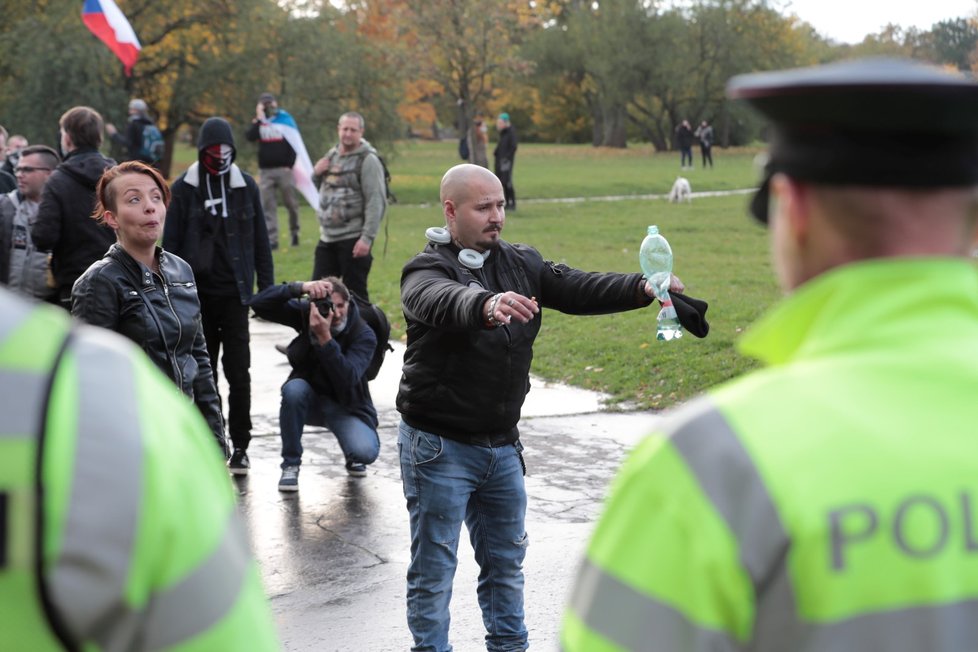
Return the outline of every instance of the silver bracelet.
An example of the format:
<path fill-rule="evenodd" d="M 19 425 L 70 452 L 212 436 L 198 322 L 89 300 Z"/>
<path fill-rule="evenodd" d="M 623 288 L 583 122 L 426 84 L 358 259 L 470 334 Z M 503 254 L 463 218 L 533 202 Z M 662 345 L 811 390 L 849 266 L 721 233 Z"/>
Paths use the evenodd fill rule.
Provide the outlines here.
<path fill-rule="evenodd" d="M 501 322 L 495 317 L 495 310 L 498 303 L 502 296 L 502 293 L 498 293 L 491 298 L 486 316 L 486 323 L 492 328 L 499 326 Z"/>

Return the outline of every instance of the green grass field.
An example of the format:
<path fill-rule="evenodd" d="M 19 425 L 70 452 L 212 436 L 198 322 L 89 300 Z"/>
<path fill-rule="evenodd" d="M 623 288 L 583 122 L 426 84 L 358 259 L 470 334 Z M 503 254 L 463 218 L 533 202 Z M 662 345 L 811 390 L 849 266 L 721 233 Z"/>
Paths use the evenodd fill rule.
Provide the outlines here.
<path fill-rule="evenodd" d="M 678 341 L 665 343 L 655 341 L 656 308 L 600 317 L 572 317 L 544 310 L 544 326 L 536 344 L 533 372 L 542 377 L 608 393 L 614 398 L 608 407 L 658 409 L 675 404 L 754 366 L 732 347 L 738 336 L 779 294 L 768 259 L 766 232 L 745 214 L 749 195 L 697 198 L 691 204 L 673 205 L 662 199 L 603 200 L 604 196 L 666 194 L 680 171 L 678 153 L 654 154 L 647 145 L 621 151 L 575 146 L 521 144 L 514 169 L 519 211 L 508 215 L 503 238 L 536 246 L 544 257 L 589 271 L 638 271 L 638 248 L 649 224 L 657 224 L 673 246 L 676 273 L 685 282 L 688 294 L 709 301 L 710 335 L 702 341 L 689 335 Z M 385 310 L 392 322 L 393 338 L 403 338 L 404 326 L 399 301 L 400 267 L 425 245 L 424 229 L 445 224 L 437 202 L 438 184 L 444 171 L 458 162 L 454 143 L 401 143 L 388 161 L 399 203 L 391 206 L 374 247 L 375 259 L 369 282 L 371 298 Z M 758 178 L 752 163 L 756 151 L 714 150 L 714 170 L 695 169 L 681 173 L 690 180 L 694 192 L 752 187 Z M 301 246 L 275 252 L 276 281 L 309 279 L 318 228 L 311 208 L 302 209 Z M 533 201 L 574 197 L 596 198 L 579 202 Z M 280 205 L 280 228 L 287 232 L 287 215 Z"/>

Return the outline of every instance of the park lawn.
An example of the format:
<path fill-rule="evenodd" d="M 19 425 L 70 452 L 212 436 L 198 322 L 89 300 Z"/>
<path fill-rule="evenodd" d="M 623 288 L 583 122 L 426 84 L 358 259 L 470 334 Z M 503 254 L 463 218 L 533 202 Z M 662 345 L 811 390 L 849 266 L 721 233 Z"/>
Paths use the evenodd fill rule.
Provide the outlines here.
<path fill-rule="evenodd" d="M 665 195 L 678 174 L 689 178 L 694 192 L 746 188 L 755 184 L 754 151 L 714 150 L 715 170 L 702 170 L 680 171 L 677 153 L 655 154 L 645 145 L 621 151 L 584 146 L 523 144 L 517 157 L 515 180 L 519 212 L 508 214 L 504 235 L 508 241 L 531 243 L 548 259 L 589 271 L 638 271 L 638 249 L 649 224 L 657 224 L 673 246 L 676 272 L 687 286 L 687 294 L 709 301 L 710 336 L 702 340 L 689 335 L 669 343 L 655 341 L 655 307 L 608 316 L 574 317 L 544 309 L 544 326 L 537 340 L 532 372 L 540 377 L 610 394 L 609 409 L 660 409 L 674 405 L 753 367 L 754 363 L 735 352 L 734 343 L 744 329 L 780 295 L 768 260 L 766 231 L 746 216 L 747 195 L 696 198 L 691 204 L 673 205 L 658 197 L 605 201 L 611 195 Z M 373 250 L 375 258 L 369 281 L 371 299 L 383 308 L 392 322 L 392 338 L 403 341 L 405 330 L 399 299 L 400 270 L 406 261 L 425 246 L 424 229 L 445 224 L 437 202 L 438 183 L 445 170 L 456 163 L 455 143 L 401 143 L 388 161 L 399 202 L 390 207 Z M 300 246 L 275 251 L 275 275 L 278 282 L 310 278 L 318 227 L 311 207 L 302 207 Z M 576 202 L 536 201 L 585 196 L 592 200 Z M 280 228 L 287 228 L 287 216 L 279 205 Z"/>

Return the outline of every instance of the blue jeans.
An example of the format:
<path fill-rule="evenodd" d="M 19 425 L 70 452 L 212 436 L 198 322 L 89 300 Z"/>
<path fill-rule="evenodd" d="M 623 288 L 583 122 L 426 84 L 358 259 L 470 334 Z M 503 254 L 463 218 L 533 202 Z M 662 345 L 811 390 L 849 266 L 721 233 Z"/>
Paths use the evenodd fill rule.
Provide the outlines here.
<path fill-rule="evenodd" d="M 282 445 L 282 467 L 300 465 L 303 450 L 301 440 L 304 425 L 311 425 L 329 428 L 335 436 L 343 452 L 347 462 L 369 464 L 376 460 L 380 446 L 379 437 L 375 429 L 360 419 L 330 397 L 316 393 L 306 380 L 297 378 L 287 381 L 283 386 L 281 392 L 280 422 Z"/>
<path fill-rule="evenodd" d="M 403 488 L 410 517 L 411 559 L 407 576 L 407 607 L 408 623 L 415 641 L 414 651 L 433 652 L 451 652 L 448 636 L 450 618 L 449 611 L 461 526 L 465 522 L 480 570 L 477 593 L 487 633 L 485 646 L 492 652 L 527 650 L 528 635 L 524 622 L 523 577 L 522 566 L 528 541 L 525 529 L 526 496 L 519 443 L 493 448 L 465 444 L 410 427 L 401 421 L 398 442 Z"/>

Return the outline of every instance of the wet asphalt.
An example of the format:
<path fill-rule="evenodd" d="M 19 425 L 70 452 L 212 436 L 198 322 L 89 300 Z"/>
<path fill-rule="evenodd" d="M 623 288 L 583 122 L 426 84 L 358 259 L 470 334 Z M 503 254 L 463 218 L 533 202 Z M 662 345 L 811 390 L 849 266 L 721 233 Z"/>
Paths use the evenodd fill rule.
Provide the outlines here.
<path fill-rule="evenodd" d="M 287 343 L 295 333 L 290 329 L 254 318 L 251 322 L 253 439 L 249 451 L 252 467 L 249 476 L 233 478 L 285 651 L 350 651 L 381 652 L 410 650 L 412 640 L 405 620 L 405 578 L 409 557 L 408 517 L 401 487 L 396 443 L 399 418 L 394 403 L 404 346 L 396 344 L 370 389 L 380 417 L 381 454 L 362 479 L 347 476 L 339 446 L 327 429 L 307 428 L 303 437 L 304 454 L 297 493 L 278 492 L 280 442 L 278 426 L 279 391 L 290 371 L 285 356 L 275 351 L 275 343 Z M 527 531 L 530 543 L 525 563 L 525 610 L 531 650 L 556 650 L 561 616 L 576 570 L 600 509 L 608 484 L 629 449 L 655 426 L 657 415 L 647 412 L 613 413 L 601 412 L 602 395 L 533 379 L 520 426 L 527 469 Z M 485 632 L 475 594 L 478 571 L 463 527 L 451 609 L 451 641 L 456 652 L 484 651 Z"/>

